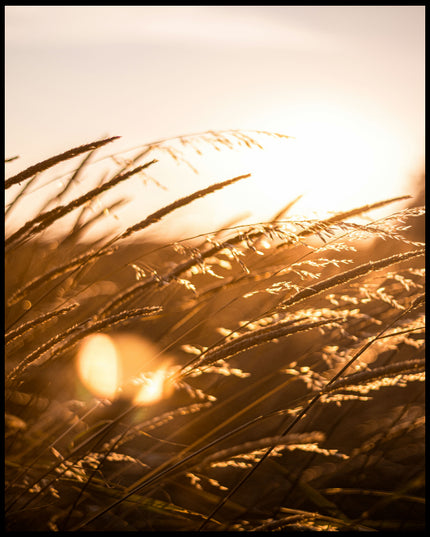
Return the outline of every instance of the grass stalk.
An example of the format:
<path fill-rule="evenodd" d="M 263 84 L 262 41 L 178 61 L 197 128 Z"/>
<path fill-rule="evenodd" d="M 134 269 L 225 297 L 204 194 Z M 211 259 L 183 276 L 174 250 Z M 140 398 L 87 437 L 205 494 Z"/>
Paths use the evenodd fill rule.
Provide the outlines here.
<path fill-rule="evenodd" d="M 119 138 L 119 136 L 108 138 L 77 147 L 50 158 L 30 167 L 5 181 L 5 190 L 16 184 L 28 179 L 36 174 L 44 171 L 60 163 L 75 157 L 81 154 L 103 146 Z"/>

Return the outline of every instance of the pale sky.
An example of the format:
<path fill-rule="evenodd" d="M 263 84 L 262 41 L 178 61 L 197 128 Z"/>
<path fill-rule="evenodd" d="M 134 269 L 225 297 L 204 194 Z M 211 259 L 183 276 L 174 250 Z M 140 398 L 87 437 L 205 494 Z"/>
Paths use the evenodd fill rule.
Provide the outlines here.
<path fill-rule="evenodd" d="M 233 211 L 253 210 L 256 219 L 267 217 L 303 191 L 309 202 L 302 201 L 304 211 L 346 210 L 357 204 L 411 192 L 410 179 L 422 171 L 424 155 L 424 6 L 5 6 L 6 158 L 19 154 L 21 159 L 8 165 L 7 176 L 48 157 L 107 135 L 121 135 L 122 139 L 108 148 L 112 153 L 164 138 L 210 130 L 251 129 L 274 131 L 296 137 L 264 158 L 261 152 L 253 159 L 244 153 L 235 164 L 228 152 L 217 153 L 217 165 L 196 162 L 202 169 L 200 176 L 179 169 L 168 173 L 153 169 L 150 173 L 168 188 L 167 194 L 154 187 L 134 193 L 135 198 L 144 196 L 148 213 L 166 203 L 208 185 L 252 170 L 254 183 L 241 197 L 239 184 L 233 195 L 201 203 L 207 223 L 206 231 Z"/>

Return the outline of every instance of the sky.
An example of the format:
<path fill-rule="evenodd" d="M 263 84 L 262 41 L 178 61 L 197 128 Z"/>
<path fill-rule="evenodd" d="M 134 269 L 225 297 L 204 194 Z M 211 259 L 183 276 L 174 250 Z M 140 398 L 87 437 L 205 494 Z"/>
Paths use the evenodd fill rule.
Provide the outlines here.
<path fill-rule="evenodd" d="M 307 215 L 347 209 L 401 194 L 412 194 L 424 164 L 424 6 L 5 6 L 5 157 L 21 156 L 7 167 L 6 176 L 68 149 L 108 136 L 122 136 L 99 156 L 186 134 L 235 129 L 277 132 L 293 137 L 275 142 L 269 136 L 260 139 L 265 149 L 217 152 L 206 149 L 204 157 L 192 152 L 186 156 L 200 173 L 167 158 L 150 168 L 151 181 L 132 184 L 126 194 L 132 202 L 110 219 L 112 225 L 127 226 L 137 213 L 145 215 L 184 195 L 239 174 L 252 173 L 252 178 L 194 204 L 191 210 L 183 211 L 174 231 L 210 230 L 240 213 L 251 212 L 252 222 L 270 218 L 277 210 L 303 193 L 294 212 Z M 42 204 L 43 188 L 28 196 L 32 207 Z M 11 213 L 11 226 L 18 226 L 23 214 Z M 77 184 L 77 195 L 83 192 L 88 184 Z M 63 183 L 59 180 L 50 185 L 61 190 Z"/>

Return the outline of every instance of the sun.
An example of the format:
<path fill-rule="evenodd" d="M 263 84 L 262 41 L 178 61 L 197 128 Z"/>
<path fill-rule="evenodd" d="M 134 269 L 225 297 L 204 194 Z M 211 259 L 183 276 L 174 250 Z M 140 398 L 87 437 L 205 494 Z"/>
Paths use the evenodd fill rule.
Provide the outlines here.
<path fill-rule="evenodd" d="M 351 209 L 359 206 L 410 193 L 408 184 L 412 170 L 410 155 L 397 132 L 389 126 L 360 116 L 340 107 L 322 107 L 313 109 L 295 119 L 291 129 L 284 129 L 295 137 L 287 140 L 265 140 L 264 151 L 255 150 L 245 157 L 244 165 L 252 174 L 259 205 L 266 212 L 274 212 L 301 196 L 291 211 L 306 217 Z"/>

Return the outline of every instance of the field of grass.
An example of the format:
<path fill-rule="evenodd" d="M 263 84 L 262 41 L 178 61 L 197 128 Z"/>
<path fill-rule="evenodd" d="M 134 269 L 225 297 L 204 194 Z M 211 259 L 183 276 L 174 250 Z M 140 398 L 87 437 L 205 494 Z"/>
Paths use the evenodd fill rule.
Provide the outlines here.
<path fill-rule="evenodd" d="M 17 192 L 6 206 L 5 275 L 6 310 L 5 415 L 5 487 L 6 529 L 18 531 L 423 531 L 425 512 L 424 401 L 424 209 L 412 201 L 405 210 L 395 207 L 404 199 L 370 200 L 366 207 L 346 207 L 344 212 L 318 219 L 291 217 L 294 200 L 286 200 L 285 209 L 266 222 L 245 226 L 236 221 L 213 233 L 170 242 L 147 235 L 153 224 L 192 208 L 195 201 L 248 177 L 225 178 L 148 215 L 116 234 L 83 241 L 83 234 L 122 202 L 114 202 L 97 213 L 88 211 L 88 206 L 108 191 L 121 193 L 121 185 L 150 171 L 156 149 L 161 158 L 180 158 L 169 139 L 142 147 L 135 159 L 113 162 L 110 177 L 101 177 L 99 185 L 70 200 L 62 197 L 77 179 L 91 174 L 90 157 L 112 138 L 77 148 L 38 164 L 7 180 L 5 186 Z M 47 171 L 71 161 L 78 162 L 60 194 L 36 216 L 11 232 L 9 226 L 26 196 Z M 208 143 L 230 152 L 239 146 L 258 146 L 263 138 L 280 134 L 229 132 L 183 137 L 178 143 L 202 152 Z M 71 224 L 55 238 L 52 232 L 66 217 Z M 389 206 L 388 217 L 373 218 L 376 209 Z M 86 351 L 86 371 L 79 373 L 77 364 Z M 111 352 L 121 359 L 119 370 Z"/>

